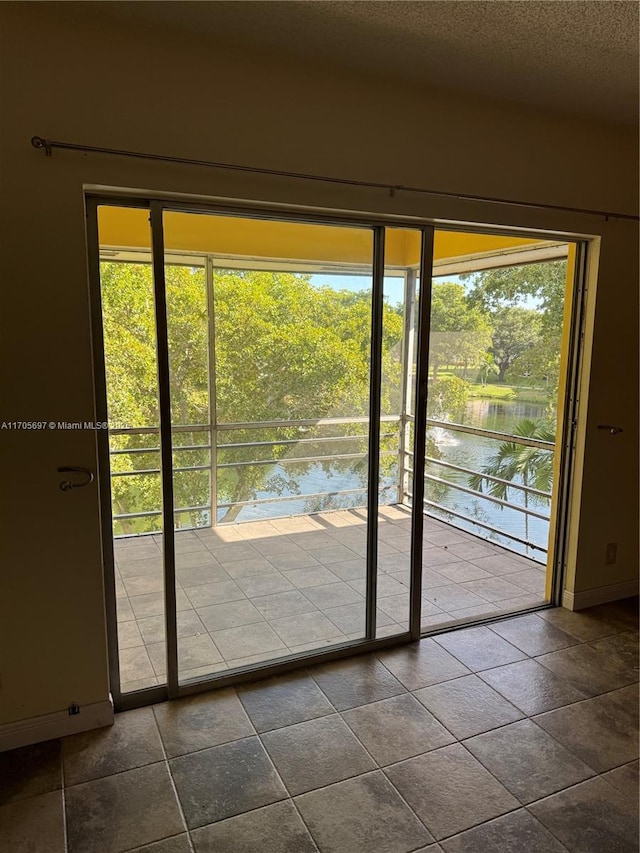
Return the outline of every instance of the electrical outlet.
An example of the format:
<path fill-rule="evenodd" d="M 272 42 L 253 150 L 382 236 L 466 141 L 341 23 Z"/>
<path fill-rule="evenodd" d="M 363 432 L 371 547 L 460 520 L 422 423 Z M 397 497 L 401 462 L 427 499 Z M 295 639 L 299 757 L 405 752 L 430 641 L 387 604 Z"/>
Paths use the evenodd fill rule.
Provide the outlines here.
<path fill-rule="evenodd" d="M 612 565 L 616 563 L 617 557 L 617 543 L 609 543 L 606 545 L 605 562 L 606 565 Z"/>

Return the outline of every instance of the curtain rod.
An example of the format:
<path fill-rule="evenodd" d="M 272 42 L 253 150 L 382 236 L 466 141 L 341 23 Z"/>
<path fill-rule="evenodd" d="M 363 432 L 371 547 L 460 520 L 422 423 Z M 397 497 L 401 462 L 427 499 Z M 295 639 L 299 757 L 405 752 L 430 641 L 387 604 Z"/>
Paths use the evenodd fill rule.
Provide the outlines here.
<path fill-rule="evenodd" d="M 134 158 L 193 166 L 288 178 L 387 191 L 394 198 L 397 192 L 415 193 L 450 199 L 516 207 L 586 215 L 606 219 L 618 219 L 638 221 L 640 217 L 636 215 L 610 211 L 606 211 L 541 203 L 519 201 L 429 189 L 398 184 L 397 185 L 317 175 L 219 162 L 185 158 L 142 152 L 106 148 L 52 140 L 35 136 L 30 140 L 33 148 L 45 150 L 46 156 L 52 156 L 53 149 L 59 149 Z"/>

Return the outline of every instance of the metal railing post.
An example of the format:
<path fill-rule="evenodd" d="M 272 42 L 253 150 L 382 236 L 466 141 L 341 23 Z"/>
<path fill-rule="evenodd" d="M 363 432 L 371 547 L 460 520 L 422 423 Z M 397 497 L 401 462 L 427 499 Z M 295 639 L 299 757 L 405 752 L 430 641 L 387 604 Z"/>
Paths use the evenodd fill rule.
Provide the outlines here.
<path fill-rule="evenodd" d="M 399 425 L 398 493 L 398 503 L 405 504 L 408 492 L 407 451 L 410 441 L 410 415 L 412 392 L 412 367 L 414 346 L 415 324 L 416 270 L 406 269 L 404 279 L 403 343 L 402 360 L 401 410 Z"/>
<path fill-rule="evenodd" d="M 210 477 L 210 526 L 214 528 L 217 524 L 218 493 L 217 484 L 217 412 L 216 379 L 215 323 L 214 288 L 213 259 L 209 254 L 205 260 L 205 280 L 208 327 L 208 387 L 209 409 Z"/>

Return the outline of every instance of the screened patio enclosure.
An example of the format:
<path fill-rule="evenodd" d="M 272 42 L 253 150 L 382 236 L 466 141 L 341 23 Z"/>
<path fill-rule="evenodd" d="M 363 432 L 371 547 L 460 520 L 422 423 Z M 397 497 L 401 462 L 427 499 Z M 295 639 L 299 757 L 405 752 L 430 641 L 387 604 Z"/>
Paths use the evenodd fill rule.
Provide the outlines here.
<path fill-rule="evenodd" d="M 575 246 L 548 239 L 292 217 L 286 214 L 183 210 L 152 202 L 139 207 L 97 203 L 100 313 L 108 430 L 108 520 L 112 536 L 113 595 L 120 692 L 127 694 L 173 684 L 174 689 L 289 658 L 413 633 L 544 604 L 549 599 L 560 461 L 555 449 L 562 427 Z"/>

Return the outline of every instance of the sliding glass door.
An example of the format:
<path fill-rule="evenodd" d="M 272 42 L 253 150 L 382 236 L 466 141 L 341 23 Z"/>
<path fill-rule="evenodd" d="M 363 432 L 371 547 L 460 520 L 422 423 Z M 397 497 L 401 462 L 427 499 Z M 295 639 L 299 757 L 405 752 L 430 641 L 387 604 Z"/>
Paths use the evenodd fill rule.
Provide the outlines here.
<path fill-rule="evenodd" d="M 193 447 L 200 436 L 208 446 L 208 470 L 173 470 L 176 535 L 176 594 L 183 598 L 178 613 L 178 676 L 180 682 L 365 638 L 368 595 L 349 586 L 349 577 L 366 577 L 367 548 L 351 549 L 336 534 L 335 508 L 369 507 L 369 452 L 379 442 L 370 417 L 379 359 L 371 343 L 374 252 L 380 252 L 382 235 L 370 228 L 329 226 L 269 219 L 164 211 L 163 219 L 168 313 L 172 440 L 175 448 L 186 441 Z M 171 263 L 171 252 L 188 252 L 193 245 L 208 250 L 202 286 L 194 281 L 194 271 Z M 199 496 L 209 488 L 209 508 L 188 510 L 204 503 Z M 199 420 L 208 423 L 207 432 L 188 432 Z M 188 288 L 195 288 L 201 303 L 195 306 Z M 200 415 L 198 400 L 207 407 Z"/>
<path fill-rule="evenodd" d="M 207 211 L 184 211 L 153 201 L 136 209 L 97 203 L 100 300 L 99 339 L 109 433 L 103 439 L 103 478 L 109 465 L 109 495 L 103 488 L 108 559 L 112 561 L 117 640 L 111 647 L 120 665 L 113 670 L 116 696 L 182 692 L 205 680 L 219 680 L 258 666 L 269 672 L 279 662 L 419 632 L 419 608 L 412 608 L 412 561 L 421 564 L 412 529 L 423 521 L 412 509 L 413 459 L 422 457 L 416 420 L 418 381 L 418 290 L 425 237 L 422 231 Z"/>
<path fill-rule="evenodd" d="M 326 659 L 351 650 L 419 638 L 422 632 L 543 605 L 552 599 L 552 572 L 561 559 L 579 347 L 574 336 L 579 314 L 580 246 L 550 240 L 250 212 L 193 208 L 142 199 L 121 207 L 108 198 L 89 203 L 98 420 L 109 424 L 99 437 L 112 688 L 120 708 L 192 691 L 207 683 L 232 683 L 255 669 L 272 674 L 297 661 Z"/>
<path fill-rule="evenodd" d="M 561 463 L 572 425 L 565 408 L 574 397 L 571 388 L 576 366 L 572 359 L 570 340 L 580 302 L 576 266 L 579 246 L 565 242 L 499 235 L 435 231 L 428 365 L 427 452 L 425 471 L 424 596 L 430 608 L 423 621 L 429 628 L 543 606 L 552 599 L 552 574 L 559 555 L 561 528 L 556 522 L 561 499 Z"/>

